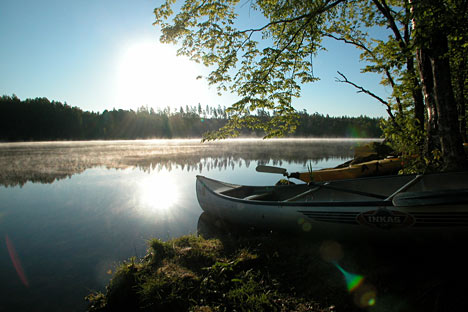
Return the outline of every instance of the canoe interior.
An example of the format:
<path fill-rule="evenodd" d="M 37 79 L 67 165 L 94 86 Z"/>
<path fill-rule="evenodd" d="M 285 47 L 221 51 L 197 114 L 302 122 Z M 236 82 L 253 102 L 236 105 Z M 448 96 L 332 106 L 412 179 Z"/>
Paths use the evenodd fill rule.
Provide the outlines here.
<path fill-rule="evenodd" d="M 305 184 L 290 186 L 262 187 L 244 186 L 237 187 L 227 191 L 221 192 L 221 194 L 230 197 L 241 199 L 255 200 L 268 201 L 282 201 L 297 195 L 305 192 L 311 188 Z"/>
<path fill-rule="evenodd" d="M 431 175 L 425 175 L 416 179 L 416 175 L 403 175 L 387 177 L 367 178 L 348 180 L 334 181 L 323 184 L 310 185 L 304 184 L 284 186 L 268 186 L 264 187 L 231 185 L 225 184 L 223 188 L 218 188 L 217 193 L 226 196 L 239 199 L 261 201 L 308 201 L 321 202 L 354 201 L 370 201 L 383 200 L 394 194 L 405 185 L 410 184 L 403 192 L 438 192 L 458 190 L 462 190 L 462 196 L 467 197 L 466 189 L 468 189 L 468 174 L 463 173 L 455 173 Z M 415 184 L 411 184 L 412 180 Z"/>

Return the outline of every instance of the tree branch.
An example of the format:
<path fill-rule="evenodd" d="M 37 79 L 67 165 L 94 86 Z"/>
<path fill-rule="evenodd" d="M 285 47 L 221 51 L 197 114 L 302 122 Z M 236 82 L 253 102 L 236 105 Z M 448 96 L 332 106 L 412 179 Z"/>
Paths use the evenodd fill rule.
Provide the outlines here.
<path fill-rule="evenodd" d="M 337 73 L 344 79 L 335 78 L 337 82 L 346 83 L 351 85 L 359 90 L 358 93 L 365 93 L 376 99 L 386 106 L 387 108 L 387 112 L 392 120 L 395 121 L 395 118 L 391 110 L 391 107 L 389 103 L 370 91 L 348 80 L 346 76 L 340 72 L 338 70 Z"/>
<path fill-rule="evenodd" d="M 376 5 L 378 9 L 384 16 L 387 20 L 390 28 L 394 34 L 396 39 L 397 40 L 402 51 L 406 51 L 407 49 L 407 45 L 403 39 L 403 38 L 397 26 L 394 18 L 391 13 L 392 12 L 385 1 L 386 0 L 373 0 L 374 4 Z"/>
<path fill-rule="evenodd" d="M 338 41 L 342 41 L 348 44 L 350 44 L 360 48 L 365 51 L 373 58 L 376 63 L 378 63 L 377 57 L 375 55 L 370 49 L 361 42 L 359 41 L 349 40 L 342 37 L 337 37 L 331 34 L 326 33 L 322 33 L 323 36 L 326 36 L 334 39 Z M 390 72 L 389 68 L 385 66 L 383 69 L 392 88 L 396 87 L 395 86 L 395 83 L 393 77 Z M 397 96 L 395 96 L 396 101 L 402 113 L 402 106 L 400 98 Z"/>
<path fill-rule="evenodd" d="M 281 20 L 271 22 L 264 26 L 258 29 L 252 29 L 239 32 L 240 33 L 250 32 L 249 37 L 250 38 L 252 34 L 256 31 L 260 31 L 265 29 L 275 24 L 284 23 L 290 23 L 301 20 L 307 18 L 305 22 L 301 25 L 293 35 L 289 41 L 279 50 L 277 52 L 273 61 L 273 62 L 268 71 L 265 75 L 263 79 L 264 80 L 270 75 L 272 70 L 280 56 L 292 43 L 297 37 L 302 30 L 309 24 L 313 17 L 317 15 L 327 11 L 339 4 L 348 0 L 337 0 L 329 4 L 314 12 L 310 12 L 308 13 L 291 19 Z"/>
<path fill-rule="evenodd" d="M 289 19 L 283 19 L 275 21 L 273 21 L 259 28 L 253 29 L 248 29 L 240 31 L 239 31 L 235 34 L 239 34 L 251 32 L 252 33 L 262 31 L 269 27 L 277 24 L 294 22 L 305 18 L 311 18 L 319 14 L 321 14 L 331 9 L 337 5 L 343 2 L 345 2 L 348 0 L 337 0 L 327 5 L 316 11 L 305 14 Z"/>
<path fill-rule="evenodd" d="M 264 78 L 265 79 L 270 75 L 280 56 L 292 43 L 297 37 L 302 30 L 307 26 L 312 18 L 312 16 L 305 21 L 303 25 L 299 27 L 289 41 L 279 50 L 277 52 L 273 61 L 273 62 L 270 67 Z M 303 41 L 304 40 L 301 40 L 301 45 Z"/>

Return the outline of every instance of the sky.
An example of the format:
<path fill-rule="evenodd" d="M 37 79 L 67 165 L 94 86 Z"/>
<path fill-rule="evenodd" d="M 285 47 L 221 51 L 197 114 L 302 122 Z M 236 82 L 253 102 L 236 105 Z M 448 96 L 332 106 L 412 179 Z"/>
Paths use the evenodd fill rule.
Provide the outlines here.
<path fill-rule="evenodd" d="M 163 4 L 163 0 L 0 0 L 0 95 L 17 95 L 20 99 L 44 97 L 89 111 L 101 112 L 106 109 L 135 109 L 145 106 L 161 109 L 168 106 L 172 108 L 188 105 L 230 106 L 237 98 L 230 94 L 217 95 L 216 88 L 207 84 L 204 80 L 196 79 L 198 75 L 206 76 L 209 69 L 176 55 L 176 47 L 159 43 L 160 29 L 152 25 L 154 21 L 153 9 Z M 381 103 L 346 84 L 336 82 L 337 70 L 343 73 L 350 79 L 385 99 L 392 91 L 379 85 L 380 77 L 372 74 L 360 74 L 360 70 L 365 64 L 359 62 L 359 51 L 340 42 L 325 40 L 327 51 L 319 53 L 313 60 L 314 73 L 321 80 L 303 87 L 302 97 L 293 101 L 295 109 L 332 116 L 355 116 L 366 115 L 372 117 L 386 116 L 385 108 Z M 245 25 L 258 22 L 253 14 L 245 14 L 240 17 Z"/>

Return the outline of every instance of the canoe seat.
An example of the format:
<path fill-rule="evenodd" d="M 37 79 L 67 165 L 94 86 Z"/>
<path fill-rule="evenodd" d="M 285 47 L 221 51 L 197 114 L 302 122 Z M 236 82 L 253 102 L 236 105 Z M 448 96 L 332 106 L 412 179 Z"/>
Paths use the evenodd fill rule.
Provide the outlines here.
<path fill-rule="evenodd" d="M 263 199 L 267 197 L 272 195 L 272 192 L 265 192 L 267 193 L 254 194 L 243 198 L 243 199 L 248 200 L 258 200 Z"/>

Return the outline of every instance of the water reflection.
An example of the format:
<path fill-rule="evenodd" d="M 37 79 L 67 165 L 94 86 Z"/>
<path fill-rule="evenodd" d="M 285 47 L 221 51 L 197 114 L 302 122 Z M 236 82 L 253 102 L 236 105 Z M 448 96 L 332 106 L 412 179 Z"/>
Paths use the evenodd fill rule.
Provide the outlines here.
<path fill-rule="evenodd" d="M 0 266 L 0 280 L 5 282 L 0 284 L 0 311 L 30 311 L 33 305 L 36 311 L 84 311 L 86 304 L 83 298 L 93 289 L 103 289 L 110 277 L 109 270 L 114 271 L 115 265 L 132 256 L 140 257 L 145 254 L 147 240 L 154 237 L 166 240 L 170 238 L 196 232 L 196 221 L 201 212 L 196 201 L 193 174 L 177 170 L 144 172 L 136 168 L 123 170 L 119 169 L 94 168 L 72 178 L 49 184 L 38 184 L 28 183 L 21 188 L 17 187 L 9 188 L 0 187 Z"/>
<path fill-rule="evenodd" d="M 367 140 L 331 140 L 315 139 L 300 140 L 296 139 L 270 140 L 250 139 L 252 140 L 231 140 L 201 144 L 198 140 L 165 140 L 143 141 L 111 141 L 59 142 L 27 143 L 0 143 L 0 185 L 9 186 L 23 185 L 29 181 L 33 182 L 48 183 L 67 178 L 91 168 L 100 167 L 111 169 L 122 169 L 136 167 L 144 171 L 155 171 L 180 169 L 189 172 L 196 171 L 200 173 L 217 169 L 220 171 L 235 167 L 250 166 L 251 162 L 281 166 L 285 164 L 300 164 L 304 166 L 311 161 L 314 165 L 319 161 L 326 161 L 331 158 L 346 159 L 352 157 L 355 146 L 369 141 Z"/>
<path fill-rule="evenodd" d="M 150 175 L 139 182 L 137 193 L 139 203 L 137 206 L 146 214 L 150 216 L 165 214 L 171 211 L 180 200 L 181 195 L 175 176 L 169 174 L 169 170 L 163 169 L 156 174 Z"/>

